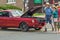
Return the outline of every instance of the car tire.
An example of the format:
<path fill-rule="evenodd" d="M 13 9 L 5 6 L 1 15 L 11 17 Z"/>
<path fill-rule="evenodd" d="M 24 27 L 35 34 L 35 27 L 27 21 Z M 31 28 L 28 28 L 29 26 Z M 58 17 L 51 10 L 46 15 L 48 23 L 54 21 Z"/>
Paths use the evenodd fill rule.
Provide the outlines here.
<path fill-rule="evenodd" d="M 8 29 L 5 27 L 0 28 L 3 30 L 4 30 Z"/>
<path fill-rule="evenodd" d="M 24 22 L 20 24 L 20 30 L 24 32 L 27 32 L 29 30 L 29 26 L 25 23 Z"/>
<path fill-rule="evenodd" d="M 40 28 L 35 28 L 35 30 L 40 30 Z"/>

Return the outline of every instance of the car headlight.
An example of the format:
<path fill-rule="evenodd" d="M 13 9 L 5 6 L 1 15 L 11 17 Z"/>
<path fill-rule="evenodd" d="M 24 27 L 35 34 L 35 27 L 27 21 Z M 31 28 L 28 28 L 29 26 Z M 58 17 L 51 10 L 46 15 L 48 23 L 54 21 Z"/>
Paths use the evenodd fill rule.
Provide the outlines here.
<path fill-rule="evenodd" d="M 36 22 L 34 21 L 36 20 L 32 20 L 32 23 Z"/>

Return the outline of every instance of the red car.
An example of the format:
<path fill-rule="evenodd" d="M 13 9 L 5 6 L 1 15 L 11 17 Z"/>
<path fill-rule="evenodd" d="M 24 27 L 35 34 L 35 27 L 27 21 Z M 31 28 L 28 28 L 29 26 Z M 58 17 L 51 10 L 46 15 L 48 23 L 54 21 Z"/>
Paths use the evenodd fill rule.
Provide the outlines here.
<path fill-rule="evenodd" d="M 39 8 L 37 8 L 35 9 L 34 8 L 27 11 L 27 12 L 24 13 L 22 11 L 19 11 L 19 10 L 3 10 L 3 11 L 0 11 L 0 26 L 2 29 L 7 29 L 7 28 L 17 28 L 23 31 L 25 31 L 25 32 L 28 31 L 30 28 L 34 28 L 35 30 L 40 30 L 45 25 L 45 21 L 44 18 L 32 17 L 32 15 L 36 9 L 39 9 Z M 33 10 L 34 9 L 34 10 Z"/>

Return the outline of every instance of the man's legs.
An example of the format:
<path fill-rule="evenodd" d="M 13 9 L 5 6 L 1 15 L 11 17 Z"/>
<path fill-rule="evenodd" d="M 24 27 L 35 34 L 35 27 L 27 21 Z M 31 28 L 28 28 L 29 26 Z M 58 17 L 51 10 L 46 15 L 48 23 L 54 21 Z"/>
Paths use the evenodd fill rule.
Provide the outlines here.
<path fill-rule="evenodd" d="M 51 23 L 52 29 L 52 31 L 54 31 L 54 27 Z"/>
<path fill-rule="evenodd" d="M 49 19 L 49 24 L 51 24 L 52 30 L 53 32 L 54 30 L 54 24 L 53 19 Z"/>
<path fill-rule="evenodd" d="M 43 32 L 47 32 L 47 24 L 49 23 L 46 23 L 45 26 L 45 31 Z"/>
<path fill-rule="evenodd" d="M 46 21 L 45 28 L 45 32 L 47 32 L 47 28 L 48 20 L 48 15 L 46 15 Z"/>
<path fill-rule="evenodd" d="M 52 21 L 54 20 L 52 18 L 51 20 L 51 15 L 46 15 L 46 22 L 45 27 L 45 31 L 47 31 L 47 25 L 48 23 L 51 24 L 52 28 L 52 31 L 54 31 L 54 25 Z"/>
<path fill-rule="evenodd" d="M 52 30 L 53 32 L 54 30 L 54 25 L 51 23 L 48 24 L 51 24 Z M 47 30 L 47 25 L 48 23 L 46 23 L 45 26 L 45 33 Z"/>

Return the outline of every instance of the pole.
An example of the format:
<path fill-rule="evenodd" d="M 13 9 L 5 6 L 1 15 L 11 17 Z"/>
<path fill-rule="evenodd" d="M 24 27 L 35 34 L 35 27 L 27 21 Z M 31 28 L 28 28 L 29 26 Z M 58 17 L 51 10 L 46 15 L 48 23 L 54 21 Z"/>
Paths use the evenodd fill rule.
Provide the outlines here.
<path fill-rule="evenodd" d="M 25 6 L 26 0 L 24 0 L 24 13 L 25 11 Z"/>

